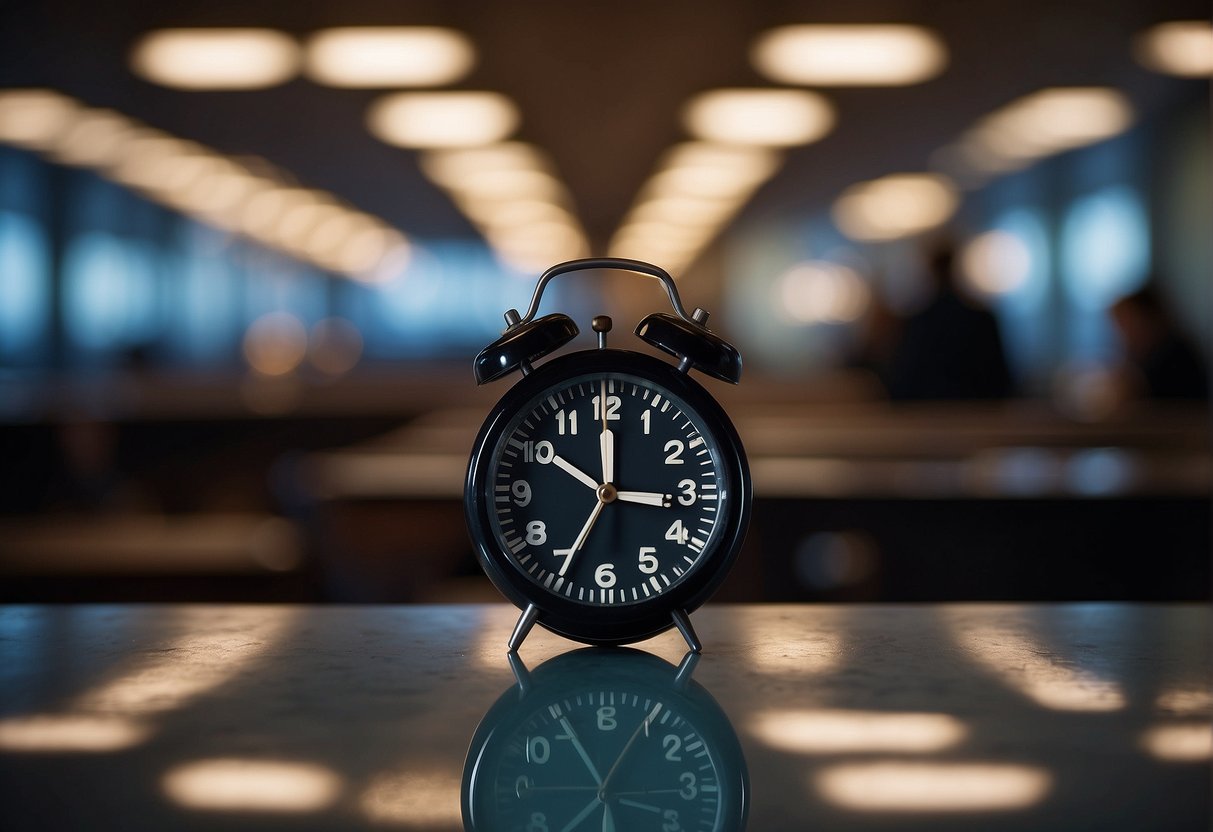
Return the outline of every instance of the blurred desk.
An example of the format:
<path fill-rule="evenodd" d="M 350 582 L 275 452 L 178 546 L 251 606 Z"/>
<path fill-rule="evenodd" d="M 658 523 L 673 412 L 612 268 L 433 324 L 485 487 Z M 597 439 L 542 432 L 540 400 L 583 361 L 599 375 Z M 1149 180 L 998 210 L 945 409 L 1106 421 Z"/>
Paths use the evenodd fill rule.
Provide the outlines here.
<path fill-rule="evenodd" d="M 943 829 L 1206 829 L 1209 823 L 1210 615 L 1205 605 L 708 606 L 694 617 L 707 649 L 693 677 L 719 703 L 741 743 L 751 785 L 750 830 Z M 516 685 L 503 646 L 517 612 L 503 605 L 414 607 L 72 606 L 0 608 L 0 827 L 7 829 L 460 829 L 459 785 L 470 739 L 491 705 Z M 577 646 L 537 630 L 522 648 L 530 670 Z M 677 633 L 638 646 L 676 665 L 684 655 Z M 582 825 L 597 830 L 601 810 Z"/>

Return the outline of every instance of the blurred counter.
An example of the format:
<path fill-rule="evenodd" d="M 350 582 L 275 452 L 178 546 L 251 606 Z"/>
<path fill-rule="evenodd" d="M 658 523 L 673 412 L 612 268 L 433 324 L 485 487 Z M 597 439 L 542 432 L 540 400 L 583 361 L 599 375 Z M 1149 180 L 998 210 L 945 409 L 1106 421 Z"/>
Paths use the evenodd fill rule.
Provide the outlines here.
<path fill-rule="evenodd" d="M 687 663 L 676 632 L 640 644 L 643 653 L 593 650 L 569 655 L 578 646 L 537 630 L 522 648 L 522 663 L 511 668 L 503 647 L 517 611 L 501 605 L 337 608 L 294 606 L 119 606 L 11 607 L 0 609 L 0 818 L 4 829 L 461 829 L 460 782 L 491 786 L 498 774 L 513 784 L 476 828 L 524 828 L 511 819 L 540 817 L 550 829 L 608 829 L 587 768 L 618 769 L 631 797 L 608 797 L 621 830 L 653 809 L 704 819 L 691 829 L 730 828 L 725 807 L 748 803 L 750 830 L 1024 829 L 1183 830 L 1207 828 L 1210 820 L 1210 615 L 1205 605 L 710 606 L 694 616 L 707 650 L 697 664 Z M 587 753 L 579 760 L 556 726 L 533 721 L 561 701 Z M 675 741 L 669 727 L 637 733 L 655 701 L 686 718 Z M 517 740 L 493 749 L 491 729 Z M 694 753 L 694 798 L 684 779 Z M 470 746 L 480 770 L 464 767 Z M 569 676 L 579 660 L 589 669 Z"/>

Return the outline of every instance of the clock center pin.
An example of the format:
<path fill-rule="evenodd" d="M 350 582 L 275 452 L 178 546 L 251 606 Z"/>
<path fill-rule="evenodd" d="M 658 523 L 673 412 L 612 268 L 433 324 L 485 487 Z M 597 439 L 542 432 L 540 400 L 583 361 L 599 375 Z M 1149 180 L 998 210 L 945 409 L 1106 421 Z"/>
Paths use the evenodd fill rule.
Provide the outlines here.
<path fill-rule="evenodd" d="M 616 500 L 617 496 L 617 490 L 612 484 L 607 483 L 599 486 L 596 490 L 597 495 L 601 503 L 608 504 Z"/>

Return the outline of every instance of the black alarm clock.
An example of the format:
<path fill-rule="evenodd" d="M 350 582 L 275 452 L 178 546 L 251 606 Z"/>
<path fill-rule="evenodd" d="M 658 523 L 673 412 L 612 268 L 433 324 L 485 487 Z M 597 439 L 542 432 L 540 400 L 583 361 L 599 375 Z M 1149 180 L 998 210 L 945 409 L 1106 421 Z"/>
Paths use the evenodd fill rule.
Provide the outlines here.
<path fill-rule="evenodd" d="M 593 645 L 617 645 L 643 640 L 676 625 L 694 652 L 702 648 L 688 618 L 721 584 L 741 548 L 750 512 L 751 483 L 743 446 L 731 422 L 714 398 L 689 375 L 692 369 L 733 384 L 739 381 L 742 361 L 736 349 L 706 328 L 707 312 L 686 313 L 670 274 L 655 265 L 633 260 L 601 258 L 570 261 L 549 268 L 539 279 L 525 317 L 509 309 L 505 334 L 478 354 L 474 366 L 477 383 L 484 384 L 520 370 L 523 376 L 491 410 L 474 444 L 465 485 L 465 513 L 479 560 L 494 585 L 523 612 L 507 646 L 516 651 L 535 623 L 568 638 Z M 601 315 L 592 320 L 599 347 L 533 364 L 568 343 L 580 332 L 572 318 L 559 313 L 536 318 L 544 287 L 556 276 L 585 269 L 617 269 L 652 276 L 663 282 L 675 314 L 651 313 L 635 329 L 637 337 L 678 359 L 675 364 L 640 353 L 606 347 L 611 320 Z"/>
<path fill-rule="evenodd" d="M 678 669 L 657 656 L 626 648 L 599 650 L 584 649 L 560 655 L 529 673 L 516 653 L 509 654 L 517 683 L 503 694 L 477 727 L 465 762 L 461 793 L 462 818 L 467 832 L 537 832 L 580 829 L 742 832 L 748 815 L 748 774 L 740 745 L 729 719 L 708 692 L 690 678 L 699 655 L 689 652 Z"/>

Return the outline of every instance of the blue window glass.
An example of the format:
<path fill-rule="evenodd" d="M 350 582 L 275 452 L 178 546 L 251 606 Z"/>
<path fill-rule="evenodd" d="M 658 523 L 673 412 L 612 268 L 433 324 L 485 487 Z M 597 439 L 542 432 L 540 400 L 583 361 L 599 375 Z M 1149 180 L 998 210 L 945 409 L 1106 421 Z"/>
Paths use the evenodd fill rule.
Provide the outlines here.
<path fill-rule="evenodd" d="M 154 338 L 158 324 L 154 253 L 146 243 L 128 241 L 106 232 L 89 232 L 78 236 L 66 248 L 63 273 L 63 312 L 66 335 L 82 360 L 89 364 Z"/>
<path fill-rule="evenodd" d="M 1150 234 L 1147 214 L 1138 193 L 1128 186 L 1119 185 L 1102 189 L 1076 200 L 1065 214 L 1061 231 L 1061 262 L 1063 283 L 1068 301 L 1067 324 L 1067 346 L 1071 358 L 1098 360 L 1109 357 L 1116 347 L 1107 313 L 1108 307 L 1117 299 L 1141 286 L 1147 278 L 1150 265 Z"/>
<path fill-rule="evenodd" d="M 50 316 L 50 270 L 46 235 L 40 225 L 27 216 L 12 211 L 0 211 L 0 363 L 35 363 L 45 344 Z"/>

